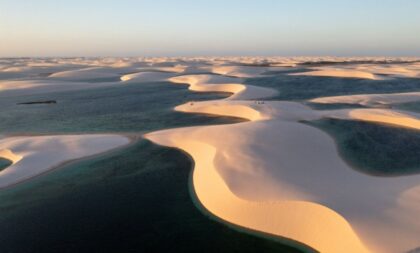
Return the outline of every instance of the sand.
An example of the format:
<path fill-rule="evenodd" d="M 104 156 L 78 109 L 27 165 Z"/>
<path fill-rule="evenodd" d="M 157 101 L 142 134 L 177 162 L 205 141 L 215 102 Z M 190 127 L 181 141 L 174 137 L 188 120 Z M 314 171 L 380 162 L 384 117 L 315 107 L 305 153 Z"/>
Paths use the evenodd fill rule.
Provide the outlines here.
<path fill-rule="evenodd" d="M 165 81 L 169 78 L 174 76 L 174 74 L 172 73 L 158 72 L 137 72 L 139 73 L 134 73 L 121 76 L 120 80 L 124 82 L 154 82 Z"/>
<path fill-rule="evenodd" d="M 368 176 L 349 167 L 338 154 L 334 140 L 323 131 L 299 122 L 326 118 L 353 119 L 416 129 L 420 129 L 419 114 L 390 109 L 374 108 L 329 110 L 317 111 L 297 102 L 262 100 L 276 94 L 276 90 L 244 84 L 244 78 L 259 77 L 265 72 L 277 69 L 301 67 L 302 63 L 316 64 L 326 62 L 373 61 L 369 64 L 347 64 L 330 66 L 310 67 L 306 74 L 312 75 L 369 79 L 373 80 L 404 77 L 417 78 L 420 65 L 412 58 L 397 58 L 392 61 L 406 61 L 407 63 L 382 65 L 390 58 L 280 57 L 220 57 L 170 58 L 115 58 L 34 60 L 29 64 L 23 61 L 13 67 L 7 60 L 0 61 L 1 69 L 17 71 L 32 71 L 35 65 L 44 66 L 57 64 L 73 66 L 70 72 L 60 71 L 48 78 L 61 85 L 65 83 L 83 85 L 75 80 L 82 75 L 87 79 L 118 77 L 122 80 L 111 85 L 121 85 L 127 82 L 158 81 L 168 81 L 177 84 L 187 84 L 192 91 L 208 92 L 217 91 L 232 93 L 228 99 L 199 102 L 191 102 L 177 106 L 175 110 L 190 113 L 204 113 L 245 118 L 250 121 L 229 125 L 193 127 L 164 130 L 146 134 L 146 138 L 158 144 L 182 149 L 194 158 L 193 187 L 198 199 L 210 213 L 228 222 L 250 229 L 284 237 L 303 243 L 321 252 L 385 252 L 406 252 L 420 246 L 420 226 L 418 222 L 420 185 L 420 175 L 389 178 Z M 6 175 L 0 174 L 0 187 L 39 174 L 63 162 L 95 154 L 126 144 L 128 139 L 118 136 L 111 137 L 86 135 L 68 137 L 15 137 L 0 140 L 0 156 L 13 161 L 13 165 L 2 171 Z M 369 106 L 417 101 L 418 93 L 400 93 L 317 98 L 310 101 L 318 103 L 357 103 Z M 50 84 L 44 80 L 38 80 L 32 85 L 29 80 L 19 80 L 15 85 L 5 84 L 1 87 L 19 87 L 30 94 L 40 87 L 46 92 L 59 85 Z M 3 88 L 0 95 L 9 93 Z"/>
<path fill-rule="evenodd" d="M 420 67 L 415 61 L 414 63 L 392 64 L 355 64 L 339 65 L 332 68 L 328 66 L 317 67 L 313 68 L 313 71 L 308 71 L 297 73 L 293 73 L 289 75 L 292 75 L 317 76 L 330 77 L 357 78 L 376 80 L 382 80 L 390 78 L 396 78 L 400 77 L 409 78 L 420 78 Z"/>
<path fill-rule="evenodd" d="M 12 165 L 8 167 L 0 172 L 0 188 L 4 188 L 10 186 L 46 172 L 65 162 L 97 154 L 120 147 L 129 143 L 129 139 L 125 137 L 116 135 L 64 135 L 62 136 L 48 136 L 26 137 L 11 137 L 0 139 L 0 156 L 12 161 Z"/>
<path fill-rule="evenodd" d="M 239 78 L 227 77 L 216 75 L 203 74 L 201 75 L 184 75 L 175 77 L 168 79 L 170 82 L 177 83 L 183 83 L 189 85 L 189 89 L 193 91 L 208 92 L 228 92 L 234 94 L 227 99 L 255 99 L 269 97 L 277 95 L 277 90 L 272 89 L 242 84 L 243 81 Z"/>
<path fill-rule="evenodd" d="M 209 76 L 202 77 L 180 76 L 174 82 L 189 83 L 192 90 L 218 91 L 224 90 L 235 94 L 229 99 L 188 103 L 176 107 L 175 110 L 191 113 L 207 113 L 219 115 L 241 117 L 251 121 L 232 125 L 194 127 L 166 130 L 147 134 L 145 137 L 159 144 L 179 148 L 190 154 L 195 162 L 193 177 L 194 189 L 199 200 L 209 212 L 233 224 L 299 241 L 321 252 L 402 252 L 418 247 L 420 243 L 419 235 L 420 227 L 417 223 L 401 222 L 415 220 L 419 210 L 418 205 L 408 204 L 416 198 L 417 189 L 420 185 L 420 176 L 389 178 L 367 176 L 349 167 L 339 156 L 334 142 L 330 136 L 318 129 L 302 124 L 299 120 L 314 120 L 324 118 L 354 119 L 418 129 L 419 115 L 388 109 L 348 109 L 317 111 L 297 102 L 269 101 L 243 101 L 234 96 L 244 91 L 238 86 L 232 86 L 232 79 L 218 76 L 216 81 L 211 82 Z M 259 96 L 248 91 L 247 97 Z"/>
<path fill-rule="evenodd" d="M 332 77 L 353 78 L 367 79 L 376 80 L 382 80 L 383 78 L 368 72 L 354 70 L 346 69 L 325 69 L 321 70 L 318 70 L 306 72 L 296 73 L 289 74 L 289 75 L 298 76 L 313 76 L 328 77 Z"/>
<path fill-rule="evenodd" d="M 351 104 L 358 104 L 371 107 L 374 106 L 390 105 L 395 104 L 411 102 L 420 101 L 420 92 L 409 92 L 405 93 L 401 93 L 381 94 L 372 94 L 352 95 L 338 96 L 324 97 L 316 98 L 309 101 L 315 103 L 328 104 L 340 103 Z"/>
<path fill-rule="evenodd" d="M 120 75 L 114 71 L 119 69 L 111 68 L 94 67 L 90 67 L 88 68 L 84 68 L 75 70 L 71 70 L 53 73 L 48 77 L 52 79 L 69 80 L 71 81 L 84 80 L 103 78 L 108 78 L 119 77 Z"/>

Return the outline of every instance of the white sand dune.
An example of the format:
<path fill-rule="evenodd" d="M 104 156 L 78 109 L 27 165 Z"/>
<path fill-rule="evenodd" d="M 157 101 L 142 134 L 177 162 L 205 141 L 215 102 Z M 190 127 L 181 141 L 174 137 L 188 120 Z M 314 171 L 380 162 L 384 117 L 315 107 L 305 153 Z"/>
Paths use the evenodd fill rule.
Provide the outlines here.
<path fill-rule="evenodd" d="M 14 164 L 21 160 L 22 158 L 22 156 L 15 154 L 9 149 L 3 149 L 1 150 L 0 151 L 0 158 L 6 159 L 10 161 Z"/>
<path fill-rule="evenodd" d="M 345 69 L 325 69 L 321 70 L 317 70 L 305 72 L 295 73 L 288 74 L 290 75 L 297 76 L 313 76 L 328 77 L 332 77 L 353 78 L 367 79 L 376 80 L 382 80 L 383 78 L 376 75 L 368 72 L 355 70 Z"/>
<path fill-rule="evenodd" d="M 176 107 L 178 111 L 204 113 L 242 117 L 253 121 L 231 125 L 185 128 L 155 132 L 145 136 L 158 144 L 181 148 L 192 156 L 196 164 L 193 178 L 194 188 L 200 201 L 213 214 L 235 224 L 262 231 L 279 235 L 302 242 L 322 252 L 400 252 L 420 245 L 418 234 L 420 227 L 415 224 L 399 224 L 395 217 L 386 215 L 387 210 L 399 210 L 399 199 L 406 190 L 419 184 L 420 176 L 415 176 L 396 178 L 380 178 L 364 175 L 350 168 L 338 155 L 333 141 L 328 135 L 317 129 L 301 124 L 298 120 L 311 120 L 328 117 L 363 120 L 390 123 L 388 118 L 383 119 L 376 115 L 387 111 L 387 117 L 391 118 L 392 111 L 380 109 L 356 109 L 364 114 L 354 114 L 354 109 L 331 111 L 314 111 L 301 104 L 292 102 L 266 101 L 262 104 L 250 101 L 236 101 L 223 100 L 189 103 Z M 413 209 L 404 207 L 405 219 L 415 219 Z M 395 237 L 396 230 L 404 236 L 404 240 Z M 297 220 L 305 221 L 311 228 L 299 223 Z M 321 203 L 326 207 L 320 208 L 314 203 Z M 349 221 L 355 232 L 350 227 L 342 217 Z M 406 125 L 399 121 L 394 124 Z M 327 219 L 331 226 L 326 226 Z M 294 200 L 299 202 L 298 208 Z M 359 206 L 355 211 L 354 205 Z M 369 220 L 369 226 L 365 225 Z M 343 238 L 349 239 L 343 242 Z M 339 215 L 332 210 L 338 211 Z"/>
<path fill-rule="evenodd" d="M 125 137 L 116 135 L 66 135 L 64 136 L 49 136 L 27 137 L 12 137 L 0 139 L 0 156 L 14 162 L 10 166 L 0 172 L 0 188 L 7 187 L 43 173 L 65 162 L 101 153 L 125 145 L 129 143 L 129 139 Z"/>
<path fill-rule="evenodd" d="M 330 209 L 318 204 L 302 201 L 295 201 L 289 200 L 276 203 L 271 201 L 251 201 L 243 196 L 249 194 L 255 195 L 259 193 L 258 197 L 265 197 L 271 186 L 277 189 L 289 198 L 297 194 L 292 189 L 285 187 L 284 192 L 278 189 L 279 184 L 269 184 L 274 180 L 268 180 L 268 175 L 257 175 L 268 173 L 259 167 L 259 163 L 248 156 L 241 149 L 237 150 L 238 141 L 244 146 L 250 144 L 249 139 L 239 134 L 235 135 L 226 129 L 209 128 L 193 129 L 189 128 L 167 132 L 158 132 L 145 136 L 158 144 L 180 148 L 189 153 L 195 161 L 195 167 L 193 177 L 194 189 L 200 201 L 209 211 L 222 219 L 238 225 L 257 230 L 294 239 L 304 243 L 323 252 L 368 252 L 360 242 L 350 226 L 342 217 Z M 245 182 L 252 184 L 252 190 L 245 186 Z M 230 148 L 221 148 L 222 142 Z M 232 136 L 239 138 L 236 142 Z M 203 139 L 206 134 L 209 138 Z M 210 138 L 216 141 L 209 142 Z M 241 127 L 236 129 L 241 131 Z"/>
<path fill-rule="evenodd" d="M 174 73 L 156 72 L 140 72 L 121 76 L 121 81 L 126 82 L 154 82 L 165 81 L 169 78 L 175 76 L 175 74 Z"/>
<path fill-rule="evenodd" d="M 177 64 L 175 66 L 161 67 L 152 67 L 154 66 L 139 68 L 139 70 L 141 70 L 142 72 L 155 71 L 165 72 L 178 73 L 183 73 L 188 67 L 187 65 Z"/>
<path fill-rule="evenodd" d="M 297 66 L 301 63 L 366 61 L 375 61 L 371 64 L 348 64 L 334 68 L 328 67 L 311 68 L 316 75 L 370 79 L 374 80 L 397 77 L 417 77 L 419 65 L 415 63 L 383 65 L 390 58 L 278 57 L 219 57 L 171 58 L 160 58 L 94 59 L 56 59 L 49 62 L 34 60 L 32 65 L 57 64 L 82 65 L 78 70 L 53 74 L 50 79 L 58 85 L 44 81 L 21 81 L 14 84 L 0 82 L 0 94 L 8 94 L 10 87 L 21 87 L 21 91 L 49 90 L 67 83 L 71 88 L 74 83 L 85 86 L 78 78 L 92 79 L 119 76 L 119 73 L 135 73 L 122 76 L 121 81 L 110 85 L 133 81 L 166 81 L 188 84 L 190 90 L 206 92 L 229 92 L 233 95 L 226 99 L 201 102 L 191 102 L 177 106 L 174 110 L 191 113 L 204 113 L 245 118 L 250 121 L 229 125 L 193 127 L 165 130 L 149 133 L 145 137 L 158 144 L 179 148 L 190 154 L 195 162 L 192 181 L 198 199 L 208 211 L 226 221 L 247 228 L 296 240 L 321 252 L 349 252 L 353 253 L 376 252 L 382 253 L 405 252 L 420 247 L 420 224 L 418 224 L 420 175 L 390 178 L 367 176 L 349 167 L 338 154 L 334 140 L 321 130 L 301 123 L 300 121 L 333 118 L 364 121 L 416 129 L 420 129 L 419 114 L 388 109 L 369 108 L 365 109 L 346 109 L 317 111 L 297 102 L 255 100 L 276 95 L 276 90 L 243 84 L 243 78 L 256 77 L 274 68 L 262 67 L 238 66 L 242 64 L 251 64 L 267 66 Z M 63 162 L 99 153 L 129 143 L 125 137 L 92 135 L 62 137 L 14 137 L 0 140 L 0 156 L 10 160 L 14 163 L 0 173 L 0 187 L 38 174 Z M 312 102 L 329 103 L 340 101 L 371 106 L 398 103 L 417 100 L 417 94 L 384 94 L 323 98 L 313 99 Z M 13 68 L 11 62 L 0 59 L 1 68 Z M 405 58 L 396 58 L 391 61 L 413 61 L 419 59 Z M 23 72 L 28 63 L 23 61 L 13 67 L 22 67 Z M 201 74 L 209 71 L 215 74 Z"/>
<path fill-rule="evenodd" d="M 390 78 L 400 77 L 409 78 L 420 78 L 420 67 L 415 63 L 405 63 L 403 64 L 355 64 L 336 66 L 333 68 L 329 66 L 315 67 L 312 71 L 308 71 L 297 73 L 288 74 L 291 75 L 317 76 L 332 77 L 357 78 L 365 79 L 378 80 L 382 80 Z"/>
<path fill-rule="evenodd" d="M 250 77 L 255 77 L 267 71 L 267 68 L 260 67 L 244 66 L 214 66 L 210 68 L 210 69 L 212 73 L 228 76 L 243 78 Z"/>
<path fill-rule="evenodd" d="M 293 239 L 322 252 L 405 252 L 420 246 L 420 226 L 415 222 L 418 212 L 418 205 L 410 203 L 417 200 L 420 176 L 411 176 L 394 178 L 374 177 L 360 173 L 349 167 L 339 156 L 334 142 L 330 136 L 320 130 L 300 123 L 301 120 L 314 120 L 324 118 L 352 119 L 419 129 L 419 114 L 386 109 L 349 109 L 316 111 L 297 102 L 267 101 L 246 101 L 234 96 L 243 92 L 243 85 L 231 78 L 201 75 L 171 77 L 172 82 L 190 84 L 190 89 L 200 91 L 226 91 L 235 94 L 229 99 L 188 103 L 176 107 L 175 110 L 191 113 L 207 113 L 226 116 L 242 117 L 251 121 L 230 125 L 193 127 L 159 131 L 144 136 L 152 141 L 162 145 L 180 148 L 191 155 L 195 162 L 193 177 L 194 189 L 199 200 L 208 211 L 226 221 L 244 227 Z M 248 89 L 247 97 L 262 98 Z"/>
<path fill-rule="evenodd" d="M 193 91 L 208 92 L 229 92 L 233 94 L 229 99 L 255 99 L 265 97 L 270 97 L 276 95 L 277 91 L 272 89 L 248 85 L 246 86 L 241 83 L 243 80 L 236 78 L 213 75 L 204 74 L 202 75 L 187 75 L 179 76 L 168 79 L 170 82 L 177 83 L 181 83 L 190 84 L 189 89 Z"/>
<path fill-rule="evenodd" d="M 372 94 L 350 95 L 338 96 L 324 97 L 316 98 L 309 101 L 315 103 L 328 104 L 340 103 L 351 104 L 358 104 L 366 106 L 388 105 L 411 102 L 420 101 L 420 92 L 409 92 L 405 93 L 401 93 L 381 94 Z"/>
<path fill-rule="evenodd" d="M 49 76 L 49 78 L 54 79 L 66 80 L 70 81 L 87 80 L 102 78 L 107 78 L 120 77 L 120 76 L 121 75 L 117 73 L 121 70 L 120 69 L 112 68 L 92 67 L 80 69 L 75 70 L 71 70 L 59 72 L 54 73 Z"/>
<path fill-rule="evenodd" d="M 87 89 L 102 87 L 106 87 L 115 85 L 119 85 L 119 82 L 92 83 L 83 82 L 65 81 L 41 80 L 30 80 L 26 81 L 0 81 L 0 97 L 9 96 L 26 95 L 47 93 L 61 91 L 67 91 Z"/>

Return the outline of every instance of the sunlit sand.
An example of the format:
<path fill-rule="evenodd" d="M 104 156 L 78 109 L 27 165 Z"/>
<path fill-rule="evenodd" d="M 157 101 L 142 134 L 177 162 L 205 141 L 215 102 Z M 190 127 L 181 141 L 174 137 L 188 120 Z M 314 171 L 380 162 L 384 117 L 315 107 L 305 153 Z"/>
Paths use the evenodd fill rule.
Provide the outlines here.
<path fill-rule="evenodd" d="M 130 140 L 125 137 L 114 135 L 68 135 L 63 136 L 49 136 L 27 137 L 12 137 L 0 139 L 0 157 L 5 158 L 12 161 L 12 165 L 8 167 L 0 172 L 0 188 L 7 187 L 23 181 L 35 176 L 46 172 L 63 163 L 71 160 L 78 159 L 107 151 L 128 144 Z"/>
<path fill-rule="evenodd" d="M 420 225 L 417 218 L 420 208 L 418 204 L 420 175 L 394 177 L 375 177 L 363 174 L 348 165 L 339 154 L 334 140 L 330 135 L 304 122 L 329 118 L 362 121 L 414 130 L 420 130 L 420 117 L 418 113 L 393 109 L 391 105 L 419 101 L 419 92 L 365 94 L 322 97 L 301 101 L 283 101 L 269 100 L 280 93 L 273 88 L 246 84 L 246 79 L 267 76 L 270 71 L 287 69 L 297 72 L 289 75 L 317 76 L 321 78 L 355 78 L 373 82 L 402 78 L 417 78 L 420 70 L 418 63 L 412 63 L 413 59 L 397 59 L 405 63 L 388 65 L 380 63 L 391 59 L 382 58 L 289 57 L 285 58 L 267 57 L 213 57 L 175 58 L 163 57 L 159 58 L 112 59 L 56 59 L 49 63 L 36 60 L 16 66 L 2 66 L 2 70 L 16 73 L 28 71 L 38 74 L 31 66 L 43 66 L 45 73 L 52 71 L 44 79 L 0 81 L 0 96 L 46 93 L 57 91 L 83 89 L 90 87 L 120 87 L 145 83 L 170 83 L 174 85 L 187 84 L 189 90 L 197 92 L 223 92 L 232 94 L 228 98 L 201 102 L 191 101 L 173 108 L 177 112 L 208 114 L 243 118 L 249 121 L 227 125 L 186 127 L 146 133 L 144 137 L 160 145 L 178 148 L 189 154 L 194 161 L 192 185 L 199 202 L 213 215 L 229 223 L 245 228 L 291 239 L 321 252 L 386 252 L 405 252 L 419 247 Z M 43 136 L 1 137 L 0 142 L 0 157 L 10 160 L 13 164 L 0 172 L 0 187 L 7 187 L 43 173 L 65 162 L 97 154 L 129 144 L 129 138 L 117 135 L 84 135 L 58 136 Z M 322 104 L 356 104 L 368 107 L 324 110 L 316 110 L 304 105 L 308 102 Z M 349 63 L 342 65 L 311 67 L 322 62 Z M 93 80 L 112 77 L 112 81 L 92 84 Z M 350 63 L 353 61 L 373 61 L 368 64 Z"/>

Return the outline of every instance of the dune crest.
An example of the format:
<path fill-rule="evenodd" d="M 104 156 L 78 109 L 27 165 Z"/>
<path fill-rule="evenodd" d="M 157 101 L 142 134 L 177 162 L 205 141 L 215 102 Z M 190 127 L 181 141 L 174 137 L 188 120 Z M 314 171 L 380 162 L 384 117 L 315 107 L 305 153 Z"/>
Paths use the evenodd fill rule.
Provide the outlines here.
<path fill-rule="evenodd" d="M 359 240 L 348 223 L 339 215 L 330 209 L 314 203 L 299 201 L 267 202 L 253 202 L 237 197 L 227 185 L 215 166 L 214 161 L 218 151 L 215 147 L 202 142 L 196 142 L 189 139 L 185 140 L 186 135 L 180 134 L 176 130 L 153 133 L 145 136 L 150 140 L 161 145 L 180 148 L 191 155 L 196 163 L 193 176 L 194 189 L 198 198 L 207 210 L 222 219 L 235 224 L 251 229 L 285 237 L 302 242 L 322 252 L 368 252 Z"/>
<path fill-rule="evenodd" d="M 406 93 L 402 93 L 380 94 L 372 94 L 354 95 L 350 95 L 336 96 L 315 98 L 310 100 L 310 102 L 324 104 L 344 103 L 347 104 L 358 104 L 366 106 L 387 105 L 411 102 L 420 101 L 420 92 L 408 92 Z"/>
<path fill-rule="evenodd" d="M 293 73 L 288 75 L 299 76 L 313 76 L 328 77 L 332 77 L 353 78 L 369 79 L 374 80 L 382 80 L 383 78 L 368 72 L 355 70 L 343 69 L 326 69 L 322 70 L 316 70 L 307 72 Z"/>
<path fill-rule="evenodd" d="M 120 80 L 124 82 L 132 81 L 137 82 L 155 82 L 164 81 L 168 78 L 169 78 L 175 75 L 172 73 L 163 72 L 159 72 L 155 71 L 156 72 L 141 72 L 124 75 L 120 77 Z"/>
<path fill-rule="evenodd" d="M 333 139 L 320 130 L 301 124 L 302 120 L 315 120 L 325 118 L 337 118 L 349 120 L 358 120 L 418 129 L 418 115 L 387 109 L 368 108 L 364 109 L 314 110 L 298 102 L 254 100 L 265 96 L 243 85 L 238 78 L 207 75 L 187 75 L 169 78 L 170 82 L 190 84 L 189 90 L 198 91 L 227 91 L 233 94 L 230 98 L 210 101 L 192 102 L 177 106 L 175 110 L 190 113 L 206 113 L 225 116 L 241 117 L 250 121 L 232 125 L 192 127 L 160 131 L 146 134 L 145 138 L 161 145 L 179 148 L 190 154 L 194 160 L 193 185 L 198 199 L 209 212 L 231 223 L 251 229 L 285 237 L 298 241 L 322 252 L 395 252 L 417 247 L 420 243 L 415 231 L 419 228 L 414 224 L 401 225 L 392 217 L 386 215 L 387 210 L 405 210 L 404 219 L 409 219 L 417 207 L 403 206 L 395 202 L 408 187 L 415 187 L 420 180 L 419 176 L 394 179 L 370 177 L 353 170 L 339 157 Z M 397 230 L 404 235 L 405 240 L 399 240 L 393 236 Z M 359 205 L 359 212 L 355 212 L 349 203 Z M 241 100 L 243 96 L 253 100 Z M 377 206 L 370 205 L 373 199 Z"/>
<path fill-rule="evenodd" d="M 186 75 L 174 77 L 167 79 L 171 82 L 176 83 L 183 83 L 189 85 L 189 89 L 193 91 L 206 92 L 228 92 L 234 94 L 227 99 L 255 99 L 269 97 L 276 95 L 278 92 L 272 89 L 248 85 L 243 85 L 242 80 L 237 78 L 227 77 L 215 75 L 202 74 L 200 75 Z"/>
<path fill-rule="evenodd" d="M 15 154 L 9 149 L 2 149 L 4 150 L 0 150 L 0 157 L 8 160 L 12 162 L 13 165 L 22 159 L 22 156 Z"/>
<path fill-rule="evenodd" d="M 0 139 L 0 156 L 5 157 L 14 163 L 0 172 L 0 188 L 4 188 L 18 183 L 45 172 L 64 162 L 97 154 L 125 145 L 129 143 L 129 139 L 125 137 L 116 135 L 66 135 L 62 136 L 48 136 L 26 137 L 12 137 Z"/>

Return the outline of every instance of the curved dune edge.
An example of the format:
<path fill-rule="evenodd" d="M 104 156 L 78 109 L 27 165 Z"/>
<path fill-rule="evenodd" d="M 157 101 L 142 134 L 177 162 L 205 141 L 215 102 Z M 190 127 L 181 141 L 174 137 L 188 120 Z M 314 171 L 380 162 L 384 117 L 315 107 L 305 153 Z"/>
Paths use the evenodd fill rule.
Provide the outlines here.
<path fill-rule="evenodd" d="M 293 102 L 273 101 L 258 102 L 246 101 L 237 101 L 217 100 L 215 101 L 208 101 L 188 103 L 175 107 L 175 110 L 190 113 L 203 113 L 224 116 L 240 117 L 252 121 L 257 121 L 274 119 L 279 118 L 290 121 L 313 120 L 324 118 L 336 118 L 348 120 L 357 120 L 383 124 L 387 124 L 399 127 L 415 129 L 420 129 L 420 115 L 417 113 L 398 111 L 397 110 L 369 108 L 363 109 L 351 109 L 329 110 L 317 111 L 298 103 Z"/>
<path fill-rule="evenodd" d="M 175 75 L 175 73 L 171 73 L 154 71 L 149 71 L 145 72 L 141 72 L 124 75 L 119 78 L 123 82 L 133 81 L 140 82 L 152 82 L 165 81 L 166 79 L 171 77 Z"/>
<path fill-rule="evenodd" d="M 276 95 L 277 91 L 273 89 L 266 88 L 248 85 L 244 85 L 241 83 L 241 79 L 236 78 L 213 75 L 205 74 L 199 75 L 186 75 L 169 78 L 168 81 L 175 83 L 189 84 L 189 90 L 201 92 L 228 92 L 234 94 L 227 99 L 231 100 L 236 99 L 254 99 L 270 97 Z"/>
<path fill-rule="evenodd" d="M 145 138 L 161 145 L 179 148 L 190 154 L 196 163 L 193 175 L 193 181 L 194 189 L 199 200 L 207 210 L 222 219 L 241 226 L 295 240 L 305 244 L 322 252 L 369 252 L 345 219 L 329 208 L 315 203 L 302 201 L 256 202 L 243 199 L 234 194 L 219 173 L 214 163 L 218 148 L 207 143 L 188 139 L 186 134 L 177 134 L 184 129 L 175 129 L 146 134 Z M 245 118 L 254 121 L 267 120 L 273 117 L 273 111 L 269 109 L 266 113 L 262 113 L 248 105 L 253 103 L 259 106 L 261 102 L 216 100 L 196 103 L 188 103 L 174 108 L 179 111 L 207 113 Z M 231 92 L 235 95 L 243 91 L 242 87 L 220 84 L 213 84 L 208 80 L 215 77 L 205 75 L 178 76 L 169 80 L 175 83 L 188 83 L 191 90 L 208 91 L 221 90 Z M 300 104 L 284 102 L 295 107 L 299 110 L 304 110 Z M 255 94 L 247 94 L 249 98 Z M 224 80 L 216 80 L 217 83 Z M 188 128 L 189 133 L 192 128 Z"/>
<path fill-rule="evenodd" d="M 387 110 L 383 110 L 355 109 L 350 111 L 348 116 L 352 119 L 354 119 L 371 122 L 382 123 L 388 124 L 401 127 L 415 129 L 420 130 L 420 122 L 419 117 L 414 117 L 410 115 L 400 112 Z M 416 114 L 412 113 L 414 115 Z"/>
<path fill-rule="evenodd" d="M 330 69 L 326 70 L 318 70 L 305 72 L 295 73 L 294 73 L 288 75 L 297 76 L 313 76 L 328 77 L 332 77 L 353 78 L 357 78 L 375 80 L 383 80 L 383 78 L 371 73 L 363 71 L 344 69 Z"/>
<path fill-rule="evenodd" d="M 202 205 L 209 211 L 220 218 L 234 224 L 255 230 L 292 239 L 303 243 L 322 252 L 369 252 L 359 240 L 349 224 L 339 215 L 330 209 L 315 203 L 300 201 L 262 202 L 255 202 L 242 199 L 234 195 L 216 169 L 214 162 L 218 149 L 205 143 L 185 140 L 185 136 L 174 130 L 152 133 L 145 136 L 149 140 L 161 145 L 179 148 L 191 155 L 195 162 L 195 166 L 193 174 L 193 183 L 195 192 Z"/>
<path fill-rule="evenodd" d="M 260 75 L 268 70 L 267 69 L 267 68 L 260 67 L 244 66 L 232 66 L 226 65 L 228 66 L 212 66 L 210 69 L 211 72 L 217 74 L 227 76 L 238 77 L 242 78 L 253 77 Z"/>
<path fill-rule="evenodd" d="M 385 105 L 420 101 L 420 92 L 409 92 L 405 93 L 401 93 L 381 94 L 373 94 L 351 95 L 335 96 L 325 97 L 321 97 L 309 100 L 310 102 L 324 104 L 344 103 L 345 104 L 358 104 L 366 106 Z"/>
<path fill-rule="evenodd" d="M 8 82 L 0 81 L 0 96 L 19 95 L 28 95 L 48 93 L 56 92 L 81 90 L 92 89 L 100 87 L 102 88 L 120 85 L 120 82 L 111 82 L 95 83 L 95 84 L 84 82 L 64 81 L 60 80 L 58 81 L 48 80 L 18 81 L 10 81 Z"/>
<path fill-rule="evenodd" d="M 0 157 L 8 160 L 12 162 L 13 165 L 22 159 L 22 156 L 15 154 L 9 149 L 2 149 L 4 150 L 0 150 Z"/>
<path fill-rule="evenodd" d="M 267 147 L 276 148 L 269 140 L 255 137 L 260 131 L 274 134 L 274 131 L 286 132 L 300 138 L 308 138 L 299 140 L 300 144 L 295 153 L 299 156 L 300 150 L 306 146 L 307 140 L 314 139 L 316 130 L 302 132 L 300 120 L 314 120 L 326 117 L 353 120 L 361 120 L 385 124 L 391 124 L 403 127 L 418 128 L 418 115 L 383 109 L 349 109 L 317 111 L 299 103 L 282 101 L 241 101 L 231 97 L 230 99 L 186 103 L 175 108 L 175 110 L 190 113 L 204 113 L 245 118 L 252 122 L 234 124 L 235 128 L 229 129 L 232 125 L 175 129 L 155 132 L 144 136 L 157 144 L 179 148 L 190 154 L 196 163 L 193 173 L 193 185 L 198 199 L 209 212 L 231 223 L 251 229 L 276 235 L 298 241 L 322 252 L 394 252 L 416 247 L 416 237 L 402 229 L 405 239 L 397 243 L 392 236 L 395 232 L 389 226 L 399 226 L 397 214 L 402 208 L 398 205 L 402 190 L 418 182 L 416 178 L 403 179 L 395 184 L 384 182 L 384 190 L 390 193 L 378 192 L 371 193 L 373 199 L 380 198 L 379 205 L 396 201 L 394 205 L 388 206 L 386 210 L 394 210 L 394 216 L 385 219 L 386 224 L 364 225 L 361 219 L 374 220 L 376 216 L 375 212 L 359 215 L 350 215 L 350 222 L 327 206 L 334 206 L 347 205 L 342 203 L 334 203 L 323 205 L 309 192 L 303 192 L 284 181 L 273 181 L 265 173 L 268 166 L 275 166 L 267 171 L 274 169 L 280 163 L 291 168 L 302 159 L 298 158 L 290 163 L 285 158 L 271 162 L 259 159 L 277 159 L 272 157 L 253 153 L 249 146 L 256 142 L 263 144 L 268 142 Z M 327 152 L 309 163 L 321 169 L 330 159 L 340 174 L 333 178 L 324 180 L 333 182 L 339 178 L 355 178 L 345 183 L 352 187 L 362 181 L 359 191 L 375 186 L 379 189 L 383 186 L 377 181 L 352 170 L 339 158 L 334 144 L 330 141 L 328 148 L 320 149 Z M 218 79 L 212 84 L 208 75 L 178 76 L 169 81 L 176 83 L 189 83 L 191 90 L 212 91 L 226 88 L 235 95 L 244 90 L 235 90 L 223 83 L 232 79 Z M 315 150 L 319 150 L 319 145 L 329 140 L 325 133 L 314 145 L 304 160 L 308 159 Z M 277 148 L 285 150 L 296 145 L 291 140 L 283 140 Z M 405 219 L 413 219 L 413 210 L 407 209 Z M 253 97 L 252 91 L 248 90 L 247 96 Z M 275 127 L 279 124 L 290 124 L 289 126 Z M 419 228 L 409 224 L 409 230 Z M 388 240 L 394 244 L 384 243 L 384 238 Z M 241 185 L 241 180 L 245 180 L 246 186 Z M 255 124 L 261 121 L 265 127 Z M 357 233 L 352 229 L 354 221 Z M 329 189 L 340 188 L 340 184 Z M 308 164 L 297 168 L 307 168 Z M 254 189 L 249 189 L 249 185 L 254 185 Z M 362 235 L 363 243 L 357 235 Z M 261 154 L 270 153 L 269 149 Z M 214 127 L 220 127 L 215 132 Z M 330 195 L 328 190 L 324 195 Z M 384 232 L 377 232 L 388 229 Z"/>
<path fill-rule="evenodd" d="M 9 159 L 14 163 L 0 172 L 0 188 L 4 188 L 13 185 L 41 174 L 65 162 L 102 153 L 120 147 L 129 143 L 130 141 L 127 137 L 116 135 L 65 135 L 61 136 L 47 136 L 25 137 L 11 137 L 0 139 L 0 156 Z"/>
<path fill-rule="evenodd" d="M 118 69 L 101 67 L 86 67 L 88 68 L 84 68 L 73 70 L 67 70 L 59 72 L 52 73 L 49 77 L 49 78 L 56 79 L 75 80 L 86 79 L 107 78 L 112 77 L 117 77 L 120 75 L 117 73 Z"/>
<path fill-rule="evenodd" d="M 293 73 L 289 75 L 321 76 L 328 77 L 356 78 L 375 80 L 383 80 L 391 78 L 396 78 L 400 77 L 405 78 L 420 78 L 420 68 L 418 63 L 413 63 L 393 64 L 375 64 L 377 63 L 365 64 L 339 65 L 334 67 L 329 66 L 321 67 L 314 67 L 312 71 L 308 71 L 297 73 Z"/>

